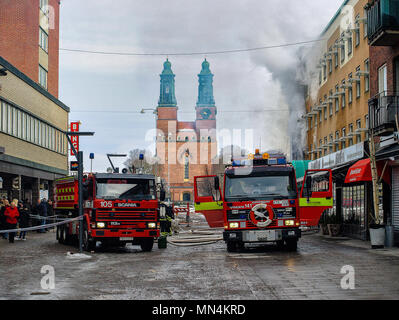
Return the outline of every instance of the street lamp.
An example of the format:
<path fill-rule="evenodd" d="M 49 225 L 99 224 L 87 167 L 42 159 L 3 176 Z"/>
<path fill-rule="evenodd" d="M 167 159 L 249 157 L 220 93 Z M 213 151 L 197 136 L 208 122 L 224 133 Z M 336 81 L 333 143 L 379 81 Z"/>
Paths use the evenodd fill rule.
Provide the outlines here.
<path fill-rule="evenodd" d="M 77 151 L 74 146 L 69 136 L 93 136 L 95 132 L 65 132 L 69 143 L 75 157 L 76 157 L 78 164 L 78 214 L 81 218 L 83 215 L 83 151 Z M 82 248 L 83 228 L 83 218 L 79 220 L 79 250 L 81 254 L 83 252 Z"/>

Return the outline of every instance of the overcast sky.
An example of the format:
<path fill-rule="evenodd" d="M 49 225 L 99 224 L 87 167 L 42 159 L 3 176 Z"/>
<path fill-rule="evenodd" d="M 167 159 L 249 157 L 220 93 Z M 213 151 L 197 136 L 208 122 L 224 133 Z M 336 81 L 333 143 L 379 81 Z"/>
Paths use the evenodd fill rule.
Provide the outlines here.
<path fill-rule="evenodd" d="M 63 0 L 61 4 L 60 48 L 113 52 L 152 53 L 203 52 L 261 47 L 305 41 L 317 39 L 321 32 L 341 5 L 341 1 L 327 0 L 164 0 Z M 82 124 L 81 131 L 95 131 L 95 137 L 81 137 L 81 148 L 85 153 L 85 171 L 90 168 L 88 156 L 91 151 L 96 155 L 93 164 L 93 171 L 104 171 L 108 165 L 106 153 L 128 153 L 131 149 L 148 147 L 151 143 L 144 140 L 147 131 L 155 127 L 155 118 L 152 112 L 144 115 L 137 113 L 143 108 L 156 108 L 159 96 L 159 76 L 166 56 L 132 56 L 102 55 L 60 51 L 60 99 L 71 108 L 70 120 L 80 120 Z M 254 129 L 254 141 L 256 148 L 262 141 L 262 149 L 274 149 L 289 150 L 288 127 L 288 108 L 299 109 L 289 105 L 292 101 L 284 80 L 291 74 L 295 80 L 295 68 L 298 46 L 220 55 L 206 55 L 214 76 L 214 92 L 218 113 L 217 123 L 218 129 Z M 176 96 L 179 108 L 179 120 L 193 120 L 198 91 L 198 76 L 204 55 L 187 56 L 169 56 L 176 79 Z M 257 112 L 263 109 L 276 109 L 280 112 Z M 115 162 L 122 167 L 123 160 Z"/>

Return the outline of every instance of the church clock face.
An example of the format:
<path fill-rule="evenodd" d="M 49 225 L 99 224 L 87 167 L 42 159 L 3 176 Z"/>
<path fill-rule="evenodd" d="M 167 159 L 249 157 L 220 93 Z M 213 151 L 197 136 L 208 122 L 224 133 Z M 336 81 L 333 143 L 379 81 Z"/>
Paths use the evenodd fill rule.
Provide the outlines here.
<path fill-rule="evenodd" d="M 210 109 L 206 108 L 207 109 L 203 109 L 200 113 L 203 119 L 209 119 L 209 118 L 212 113 Z"/>

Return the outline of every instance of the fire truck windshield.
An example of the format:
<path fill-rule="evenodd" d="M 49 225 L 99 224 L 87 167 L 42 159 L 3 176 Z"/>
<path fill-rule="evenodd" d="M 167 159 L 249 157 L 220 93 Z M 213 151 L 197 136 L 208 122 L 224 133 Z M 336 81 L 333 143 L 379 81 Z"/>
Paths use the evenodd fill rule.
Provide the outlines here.
<path fill-rule="evenodd" d="M 225 197 L 227 201 L 232 201 L 259 200 L 263 199 L 267 200 L 272 199 L 291 199 L 296 198 L 297 194 L 295 183 L 295 178 L 292 172 L 276 173 L 269 172 L 267 173 L 258 173 L 255 175 L 244 176 L 230 175 L 226 175 Z"/>
<path fill-rule="evenodd" d="M 143 200 L 151 200 L 156 199 L 155 185 L 153 180 L 143 179 L 126 179 L 122 180 L 104 179 L 99 179 L 96 184 L 97 194 L 96 196 L 98 199 L 115 200 L 119 199 L 124 200 L 134 200 L 138 201 Z"/>

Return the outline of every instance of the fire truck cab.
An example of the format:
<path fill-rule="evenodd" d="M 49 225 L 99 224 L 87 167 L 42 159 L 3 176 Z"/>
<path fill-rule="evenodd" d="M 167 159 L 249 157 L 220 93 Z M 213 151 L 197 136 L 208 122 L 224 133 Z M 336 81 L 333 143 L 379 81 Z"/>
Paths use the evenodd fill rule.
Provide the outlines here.
<path fill-rule="evenodd" d="M 317 226 L 322 213 L 333 206 L 332 189 L 332 170 L 307 170 L 301 190 L 297 188 L 296 176 L 294 167 L 286 161 L 286 157 L 282 154 L 260 154 L 258 149 L 255 154 L 250 154 L 247 159 L 233 160 L 231 165 L 227 166 L 224 173 L 223 188 L 222 194 L 218 176 L 209 176 L 195 177 L 194 191 L 196 211 L 204 214 L 211 226 L 224 226 L 223 238 L 227 245 L 227 250 L 231 252 L 244 247 L 244 243 L 258 243 L 275 242 L 281 247 L 285 246 L 290 251 L 297 251 L 297 241 L 301 236 L 301 227 L 308 227 Z"/>
<path fill-rule="evenodd" d="M 156 179 L 153 175 L 106 173 L 94 173 L 85 175 L 83 182 L 84 214 L 83 219 L 83 248 L 87 251 L 94 250 L 97 240 L 105 246 L 110 245 L 118 246 L 130 243 L 140 245 L 143 251 L 152 251 L 154 239 L 160 237 L 159 208 L 159 202 L 165 194 L 161 186 L 156 183 Z M 56 180 L 54 209 L 56 214 L 69 218 L 78 216 L 78 183 L 77 178 L 72 176 Z M 57 238 L 60 243 L 67 244 L 72 244 L 77 242 L 79 234 L 79 220 L 57 227 Z"/>

